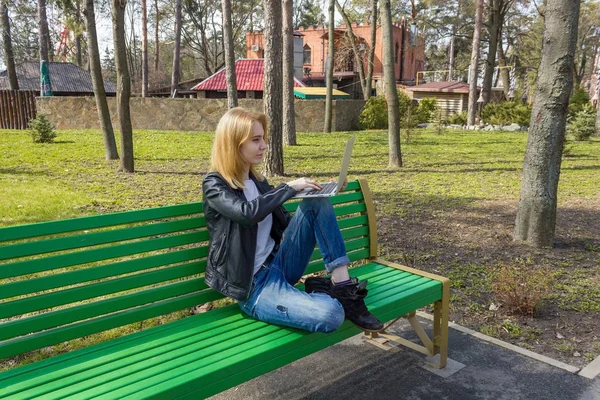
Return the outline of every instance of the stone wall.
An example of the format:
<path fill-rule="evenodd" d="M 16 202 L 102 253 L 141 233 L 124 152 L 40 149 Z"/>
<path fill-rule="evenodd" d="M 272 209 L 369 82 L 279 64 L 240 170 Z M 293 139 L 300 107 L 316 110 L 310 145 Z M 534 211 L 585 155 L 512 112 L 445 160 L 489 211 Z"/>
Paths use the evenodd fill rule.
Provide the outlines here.
<path fill-rule="evenodd" d="M 226 99 L 138 98 L 130 99 L 132 125 L 134 129 L 145 129 L 191 131 L 214 131 L 218 121 L 227 109 Z M 57 129 L 98 129 L 99 125 L 95 101 L 94 97 L 58 97 L 40 97 L 36 98 L 38 114 L 45 114 Z M 318 132 L 323 131 L 325 100 L 296 100 L 296 130 L 300 132 Z M 335 100 L 333 107 L 333 131 L 346 131 L 358 129 L 358 117 L 365 103 L 363 100 Z M 239 106 L 256 111 L 262 111 L 262 100 L 239 99 Z M 118 124 L 115 98 L 107 98 L 114 128 L 118 130 Z"/>

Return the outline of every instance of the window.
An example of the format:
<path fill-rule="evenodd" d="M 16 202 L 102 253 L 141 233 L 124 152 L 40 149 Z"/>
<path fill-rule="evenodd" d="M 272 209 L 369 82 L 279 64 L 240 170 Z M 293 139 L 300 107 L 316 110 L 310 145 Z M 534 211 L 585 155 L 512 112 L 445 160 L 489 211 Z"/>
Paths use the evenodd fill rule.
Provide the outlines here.
<path fill-rule="evenodd" d="M 311 49 L 309 45 L 307 44 L 305 44 L 303 48 L 304 51 L 303 56 L 303 64 L 312 64 L 311 59 Z"/>
<path fill-rule="evenodd" d="M 397 64 L 399 61 L 399 45 L 397 41 L 395 44 L 395 63 Z"/>

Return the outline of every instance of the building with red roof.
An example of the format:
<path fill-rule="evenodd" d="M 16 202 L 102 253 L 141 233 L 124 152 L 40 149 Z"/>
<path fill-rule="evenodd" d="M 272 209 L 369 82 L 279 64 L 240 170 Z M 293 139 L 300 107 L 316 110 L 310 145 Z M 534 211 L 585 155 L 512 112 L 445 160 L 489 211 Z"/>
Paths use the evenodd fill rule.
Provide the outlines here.
<path fill-rule="evenodd" d="M 263 99 L 264 59 L 238 59 L 235 64 L 237 90 L 238 98 Z M 226 68 L 222 69 L 190 89 L 197 91 L 199 98 L 227 98 Z M 295 78 L 294 87 L 302 87 L 306 86 L 299 80 Z"/>

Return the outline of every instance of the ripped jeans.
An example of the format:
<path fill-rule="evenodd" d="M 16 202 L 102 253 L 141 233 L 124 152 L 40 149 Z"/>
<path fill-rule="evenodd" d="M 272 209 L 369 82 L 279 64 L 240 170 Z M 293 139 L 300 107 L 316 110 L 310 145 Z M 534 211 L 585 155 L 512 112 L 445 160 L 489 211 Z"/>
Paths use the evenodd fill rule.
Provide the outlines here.
<path fill-rule="evenodd" d="M 313 293 L 309 294 L 294 287 L 306 270 L 316 243 L 320 249 L 328 273 L 340 266 L 349 264 L 343 239 L 336 220 L 333 208 L 328 198 L 310 198 L 302 201 L 285 231 L 279 248 L 270 264 L 262 267 L 254 276 L 252 287 L 248 300 L 239 302 L 240 308 L 249 315 L 262 321 L 311 331 L 328 333 L 337 329 L 344 320 L 344 310 L 337 300 L 323 293 Z"/>

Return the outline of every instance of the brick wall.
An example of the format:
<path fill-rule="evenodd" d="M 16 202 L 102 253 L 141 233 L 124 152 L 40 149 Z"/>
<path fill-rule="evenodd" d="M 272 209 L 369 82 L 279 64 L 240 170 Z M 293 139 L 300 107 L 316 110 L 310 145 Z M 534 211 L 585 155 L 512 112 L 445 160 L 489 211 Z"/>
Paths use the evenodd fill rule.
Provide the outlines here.
<path fill-rule="evenodd" d="M 214 131 L 221 116 L 227 111 L 227 99 L 130 98 L 132 129 L 178 130 L 183 131 Z M 36 97 L 38 114 L 45 114 L 58 129 L 99 129 L 96 105 L 94 97 Z M 297 131 L 319 132 L 323 130 L 324 120 L 325 100 L 296 100 L 295 106 Z M 333 131 L 346 131 L 358 129 L 358 117 L 366 101 L 360 100 L 334 100 L 333 105 Z M 242 107 L 262 112 L 262 100 L 240 99 L 238 104 Z M 108 103 L 112 118 L 114 128 L 118 130 L 118 121 L 116 117 L 116 98 L 108 98 Z"/>

